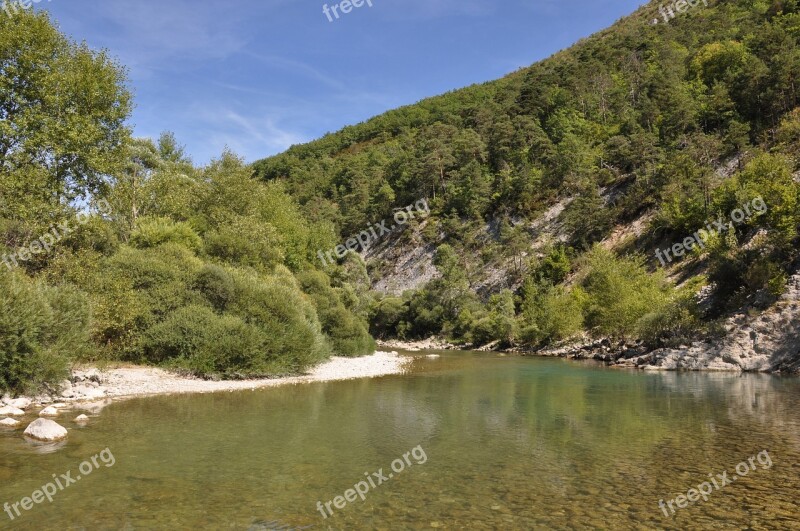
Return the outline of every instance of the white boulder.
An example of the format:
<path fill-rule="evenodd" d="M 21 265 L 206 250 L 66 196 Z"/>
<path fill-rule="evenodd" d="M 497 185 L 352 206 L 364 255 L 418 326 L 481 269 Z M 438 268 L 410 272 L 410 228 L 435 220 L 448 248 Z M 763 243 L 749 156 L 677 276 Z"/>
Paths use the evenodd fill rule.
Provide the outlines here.
<path fill-rule="evenodd" d="M 10 406 L 5 406 L 0 409 L 0 415 L 5 416 L 21 416 L 25 414 L 24 411 L 16 407 L 8 405 Z"/>
<path fill-rule="evenodd" d="M 24 435 L 37 440 L 47 442 L 63 440 L 68 436 L 67 430 L 52 420 L 40 418 L 31 423 L 25 430 Z"/>
<path fill-rule="evenodd" d="M 83 414 L 82 414 L 75 418 L 76 423 L 77 422 L 85 422 L 89 420 L 89 418 L 87 415 Z"/>
<path fill-rule="evenodd" d="M 20 422 L 14 419 L 10 418 L 6 418 L 1 421 L 0 420 L 0 425 L 4 426 L 11 427 L 17 426 Z"/>
<path fill-rule="evenodd" d="M 29 398 L 18 398 L 9 401 L 8 404 L 9 406 L 18 408 L 24 410 L 31 406 L 32 402 Z"/>
<path fill-rule="evenodd" d="M 40 411 L 39 415 L 40 417 L 47 416 L 57 416 L 59 413 L 57 409 L 53 406 L 49 406 Z"/>

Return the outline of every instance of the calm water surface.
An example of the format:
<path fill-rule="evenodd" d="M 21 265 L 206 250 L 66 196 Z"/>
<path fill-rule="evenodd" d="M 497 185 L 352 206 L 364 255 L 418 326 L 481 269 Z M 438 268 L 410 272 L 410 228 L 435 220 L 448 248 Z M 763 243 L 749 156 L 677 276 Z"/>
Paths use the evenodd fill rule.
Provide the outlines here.
<path fill-rule="evenodd" d="M 108 447 L 117 463 L 96 470 L 14 521 L 0 512 L 0 529 L 267 529 L 284 526 L 331 529 L 800 529 L 800 380 L 762 375 L 660 374 L 628 372 L 558 360 L 505 357 L 494 354 L 443 352 L 440 359 L 417 358 L 409 374 L 376 379 L 306 385 L 244 392 L 135 399 L 111 404 L 82 429 L 65 416 L 59 421 L 70 430 L 69 441 L 59 446 L 34 446 L 21 439 L 19 430 L 0 430 L 0 503 L 14 503 L 68 469 L 75 477 L 79 463 Z M 669 518 L 659 508 L 658 499 L 671 499 L 708 479 L 709 472 L 734 474 L 736 464 L 767 449 L 774 466 L 756 470 Z M 420 445 L 428 461 L 409 466 L 359 499 L 324 520 L 316 507 L 349 490 L 369 472 L 391 472 L 390 463 Z"/>

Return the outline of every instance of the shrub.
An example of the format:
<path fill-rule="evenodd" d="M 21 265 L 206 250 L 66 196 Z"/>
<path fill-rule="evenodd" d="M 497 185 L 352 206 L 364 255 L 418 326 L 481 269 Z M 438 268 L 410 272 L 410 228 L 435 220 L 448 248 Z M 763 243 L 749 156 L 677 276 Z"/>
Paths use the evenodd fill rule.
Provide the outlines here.
<path fill-rule="evenodd" d="M 549 343 L 564 340 L 576 335 L 581 331 L 584 321 L 584 306 L 586 302 L 586 294 L 580 286 L 568 290 L 562 286 L 555 286 L 545 283 L 539 283 L 529 280 L 523 288 L 522 313 L 522 325 L 521 338 L 525 343 L 535 345 Z"/>
<path fill-rule="evenodd" d="M 345 356 L 360 356 L 370 354 L 375 351 L 375 343 L 367 329 L 367 324 L 344 305 L 343 297 L 348 293 L 331 287 L 329 278 L 321 271 L 305 271 L 297 276 L 304 292 L 310 296 L 316 308 L 324 332 L 330 340 L 335 353 Z"/>
<path fill-rule="evenodd" d="M 672 287 L 666 282 L 662 270 L 651 275 L 646 272 L 641 257 L 616 257 L 609 251 L 597 245 L 586 255 L 586 273 L 583 283 L 587 295 L 586 318 L 588 326 L 604 335 L 628 337 L 636 331 L 637 322 L 647 314 L 660 311 L 672 298 Z"/>
<path fill-rule="evenodd" d="M 169 243 L 154 249 L 141 250 L 123 246 L 120 251 L 97 268 L 93 275 L 83 279 L 85 288 L 92 290 L 95 319 L 93 329 L 94 338 L 100 345 L 110 345 L 111 356 L 136 361 L 142 356 L 138 346 L 139 335 L 177 309 L 203 301 L 203 295 L 189 289 L 203 263 L 188 250 L 179 244 Z"/>
<path fill-rule="evenodd" d="M 130 242 L 135 248 L 146 249 L 156 247 L 166 243 L 172 243 L 180 245 L 192 250 L 198 250 L 202 244 L 202 240 L 187 222 L 175 222 L 165 217 L 154 217 L 152 218 L 143 218 L 139 221 L 135 230 L 131 235 Z"/>
<path fill-rule="evenodd" d="M 388 296 L 376 302 L 371 311 L 370 320 L 371 330 L 374 335 L 380 338 L 390 337 L 396 335 L 398 330 L 398 326 L 404 318 L 407 311 L 405 301 L 401 298 Z"/>
<path fill-rule="evenodd" d="M 36 392 L 46 384 L 53 385 L 66 377 L 71 356 L 80 357 L 88 348 L 89 307 L 85 295 L 70 287 L 48 287 L 30 280 L 21 274 L 2 271 L 0 275 L 0 387 L 3 391 L 20 392 Z"/>
<path fill-rule="evenodd" d="M 281 247 L 281 239 L 275 228 L 268 224 L 254 218 L 240 217 L 229 223 L 226 223 L 217 229 L 205 234 L 206 250 L 210 255 L 240 266 L 248 266 L 263 270 L 271 270 L 275 265 L 283 263 L 284 257 Z"/>
<path fill-rule="evenodd" d="M 261 329 L 269 339 L 264 354 L 269 359 L 280 360 L 288 372 L 299 372 L 314 364 L 324 360 L 330 355 L 330 345 L 323 334 L 321 325 L 314 306 L 301 291 L 298 283 L 286 267 L 280 266 L 274 275 L 264 276 L 238 271 L 231 271 L 236 285 L 236 297 L 229 307 L 228 312 Z"/>
<path fill-rule="evenodd" d="M 235 298 L 235 284 L 231 275 L 223 268 L 219 266 L 211 264 L 206 264 L 198 273 L 192 285 L 193 289 L 200 292 L 211 305 L 218 311 L 224 311 Z"/>
<path fill-rule="evenodd" d="M 237 316 L 218 315 L 208 308 L 201 306 L 189 306 L 177 310 L 164 321 L 154 326 L 144 334 L 142 344 L 144 355 L 148 361 L 188 370 L 195 374 L 206 377 L 262 376 L 290 371 L 278 360 L 264 356 L 269 340 L 259 328 L 246 323 Z"/>

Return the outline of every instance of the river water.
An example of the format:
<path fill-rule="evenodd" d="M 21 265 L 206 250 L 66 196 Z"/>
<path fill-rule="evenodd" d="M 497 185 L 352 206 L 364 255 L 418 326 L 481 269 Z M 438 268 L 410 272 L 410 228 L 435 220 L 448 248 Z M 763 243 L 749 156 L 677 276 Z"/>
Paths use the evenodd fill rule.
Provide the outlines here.
<path fill-rule="evenodd" d="M 20 438 L 20 431 L 0 430 L 0 503 L 14 504 L 68 470 L 77 481 L 19 515 L 0 512 L 0 529 L 282 529 L 309 527 L 315 529 L 800 529 L 800 379 L 761 375 L 632 372 L 566 361 L 450 351 L 433 360 L 417 354 L 408 374 L 374 379 L 301 385 L 242 392 L 145 398 L 114 402 L 82 428 L 71 421 L 73 414 L 58 419 L 71 433 L 62 445 L 33 445 Z M 714 489 L 709 495 L 672 512 L 659 506 L 709 480 L 726 472 L 731 483 Z M 344 496 L 361 481 L 364 500 Z M 745 476 L 736 473 L 738 463 L 745 462 Z M 105 458 L 89 460 L 106 449 Z"/>

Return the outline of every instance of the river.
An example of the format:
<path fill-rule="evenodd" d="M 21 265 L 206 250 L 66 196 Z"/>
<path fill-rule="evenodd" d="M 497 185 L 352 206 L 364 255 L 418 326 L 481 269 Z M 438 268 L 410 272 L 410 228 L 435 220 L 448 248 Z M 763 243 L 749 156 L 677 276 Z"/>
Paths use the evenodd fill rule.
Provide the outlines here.
<path fill-rule="evenodd" d="M 0 503 L 15 503 L 62 474 L 80 475 L 80 464 L 107 449 L 106 458 L 82 469 L 90 473 L 16 517 L 0 512 L 0 527 L 14 529 L 272 529 L 276 528 L 351 529 L 651 529 L 703 529 L 707 528 L 796 529 L 800 520 L 800 379 L 755 374 L 663 373 L 625 371 L 561 360 L 449 351 L 434 360 L 417 354 L 408 374 L 374 379 L 309 384 L 241 392 L 144 398 L 114 402 L 82 428 L 65 417 L 58 420 L 71 431 L 67 443 L 35 446 L 21 439 L 19 431 L 0 430 Z M 665 510 L 660 506 L 710 479 L 709 474 L 737 477 L 701 499 Z M 347 492 L 360 483 L 364 500 Z M 744 475 L 735 472 L 740 462 L 745 462 Z"/>

